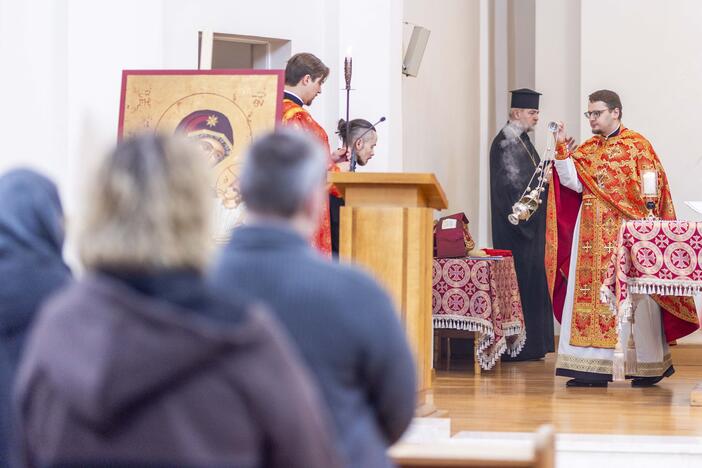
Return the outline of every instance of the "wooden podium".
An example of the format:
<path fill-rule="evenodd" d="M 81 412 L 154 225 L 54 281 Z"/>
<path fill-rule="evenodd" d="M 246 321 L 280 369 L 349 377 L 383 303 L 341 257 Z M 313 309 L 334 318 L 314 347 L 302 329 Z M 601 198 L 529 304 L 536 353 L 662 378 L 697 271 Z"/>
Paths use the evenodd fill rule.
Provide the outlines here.
<path fill-rule="evenodd" d="M 410 343 L 414 349 L 417 362 L 418 390 L 425 390 L 431 386 L 432 357 L 432 243 L 433 209 L 447 209 L 448 203 L 442 188 L 433 174 L 419 173 L 343 173 L 329 173 L 329 181 L 338 188 L 345 200 L 345 204 L 340 213 L 340 255 L 342 259 L 362 265 L 371 271 L 390 293 L 402 315 L 402 320 Z"/>

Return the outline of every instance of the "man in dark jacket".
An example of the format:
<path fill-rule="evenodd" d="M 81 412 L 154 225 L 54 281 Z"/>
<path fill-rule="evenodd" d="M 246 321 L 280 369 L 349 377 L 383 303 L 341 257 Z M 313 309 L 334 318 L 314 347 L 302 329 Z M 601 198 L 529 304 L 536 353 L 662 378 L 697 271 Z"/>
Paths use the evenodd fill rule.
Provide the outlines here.
<path fill-rule="evenodd" d="M 252 145 L 241 173 L 241 193 L 249 211 L 249 224 L 236 229 L 213 272 L 212 281 L 223 294 L 249 294 L 252 298 L 265 300 L 290 334 L 316 378 L 336 425 L 338 446 L 348 467 L 391 467 L 385 452 L 388 445 L 396 441 L 408 426 L 414 412 L 416 387 L 413 360 L 396 312 L 388 296 L 368 275 L 353 267 L 331 262 L 310 248 L 308 239 L 313 233 L 326 198 L 324 156 L 321 148 L 305 135 L 287 129 L 267 136 Z"/>

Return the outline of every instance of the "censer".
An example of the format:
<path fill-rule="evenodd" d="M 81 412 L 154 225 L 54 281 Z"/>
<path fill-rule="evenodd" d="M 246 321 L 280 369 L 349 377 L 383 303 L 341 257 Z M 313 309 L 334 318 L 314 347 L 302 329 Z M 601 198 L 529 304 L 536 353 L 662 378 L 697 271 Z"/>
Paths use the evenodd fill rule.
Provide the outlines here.
<path fill-rule="evenodd" d="M 520 221 L 527 221 L 537 211 L 542 202 L 542 195 L 545 191 L 545 186 L 550 180 L 553 168 L 553 156 L 558 127 L 557 122 L 548 122 L 547 129 L 549 133 L 547 140 L 547 146 L 544 158 L 535 169 L 524 191 L 517 202 L 515 202 L 512 208 L 512 212 L 508 216 L 509 222 L 514 225 L 518 225 Z M 532 189 L 532 184 L 536 179 L 536 185 Z"/>

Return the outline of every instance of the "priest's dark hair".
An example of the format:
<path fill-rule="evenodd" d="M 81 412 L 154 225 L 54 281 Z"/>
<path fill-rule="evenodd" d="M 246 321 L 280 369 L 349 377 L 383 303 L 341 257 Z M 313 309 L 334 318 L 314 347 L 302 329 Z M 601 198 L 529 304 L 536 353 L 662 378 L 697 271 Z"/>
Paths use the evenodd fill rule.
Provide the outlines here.
<path fill-rule="evenodd" d="M 600 101 L 605 103 L 610 111 L 613 111 L 615 108 L 619 110 L 619 120 L 622 120 L 623 113 L 621 101 L 619 96 L 616 92 L 609 90 L 604 89 L 602 90 L 598 90 L 594 92 L 589 95 L 589 102 L 593 103 Z"/>
<path fill-rule="evenodd" d="M 248 149 L 240 175 L 240 190 L 244 202 L 251 213 L 284 218 L 291 218 L 301 210 L 305 202 L 315 190 L 323 190 L 326 178 L 326 154 L 321 144 L 302 131 L 285 128 L 263 136 L 254 142 Z"/>
<path fill-rule="evenodd" d="M 310 75 L 313 80 L 317 80 L 319 78 L 326 79 L 329 74 L 330 70 L 318 57 L 310 53 L 299 53 L 294 55 L 288 60 L 285 71 L 285 84 L 289 86 L 296 86 L 302 79 L 305 75 Z"/>
<path fill-rule="evenodd" d="M 344 146 L 353 144 L 364 132 L 367 132 L 363 139 L 366 140 L 373 133 L 369 129 L 375 130 L 374 126 L 368 121 L 364 119 L 354 119 L 349 121 L 349 135 L 347 135 L 346 121 L 344 119 L 340 119 L 337 126 L 337 133 L 342 140 Z"/>

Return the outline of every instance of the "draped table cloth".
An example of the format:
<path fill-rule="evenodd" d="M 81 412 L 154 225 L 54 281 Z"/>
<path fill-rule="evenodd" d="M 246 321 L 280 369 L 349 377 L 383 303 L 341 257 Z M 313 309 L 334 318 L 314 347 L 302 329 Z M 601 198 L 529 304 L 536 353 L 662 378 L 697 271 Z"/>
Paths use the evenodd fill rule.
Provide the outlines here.
<path fill-rule="evenodd" d="M 621 317 L 632 312 L 635 305 L 635 294 L 653 294 L 673 296 L 691 296 L 702 292 L 702 222 L 650 220 L 634 220 L 623 223 L 618 236 L 618 244 L 610 262 L 600 291 L 603 302 L 607 302 L 615 313 Z"/>
<path fill-rule="evenodd" d="M 492 257 L 488 258 L 435 258 L 433 262 L 433 286 L 432 297 L 433 325 L 435 329 L 454 329 L 479 332 L 477 360 L 482 369 L 490 370 L 505 351 L 512 357 L 518 355 L 524 345 L 526 338 L 522 307 L 514 264 L 512 257 Z"/>

